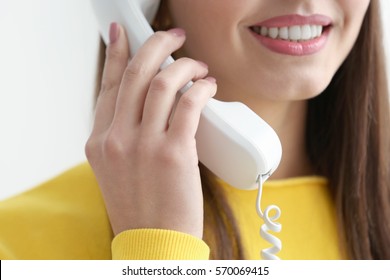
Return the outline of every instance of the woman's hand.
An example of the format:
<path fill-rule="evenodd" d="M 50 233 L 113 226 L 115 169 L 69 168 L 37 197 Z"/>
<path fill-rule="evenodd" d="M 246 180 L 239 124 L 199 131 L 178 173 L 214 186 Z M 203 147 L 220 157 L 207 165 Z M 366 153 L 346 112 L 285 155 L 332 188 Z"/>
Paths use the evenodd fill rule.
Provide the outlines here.
<path fill-rule="evenodd" d="M 152 36 L 129 62 L 129 47 L 123 28 L 116 24 L 112 24 L 110 30 L 110 43 L 107 50 L 100 95 L 97 102 L 94 127 L 86 146 L 86 154 L 96 176 L 103 195 L 114 234 L 130 229 L 143 228 L 157 228 L 181 231 L 201 238 L 203 230 L 203 202 L 195 138 L 201 111 L 207 102 L 217 91 L 214 78 L 205 78 L 208 72 L 207 65 L 188 58 L 181 58 L 160 72 L 158 67 L 170 54 L 180 48 L 185 40 L 184 30 L 174 29 L 167 32 L 158 32 Z M 181 96 L 172 116 L 177 91 L 191 80 L 195 81 L 193 86 Z"/>

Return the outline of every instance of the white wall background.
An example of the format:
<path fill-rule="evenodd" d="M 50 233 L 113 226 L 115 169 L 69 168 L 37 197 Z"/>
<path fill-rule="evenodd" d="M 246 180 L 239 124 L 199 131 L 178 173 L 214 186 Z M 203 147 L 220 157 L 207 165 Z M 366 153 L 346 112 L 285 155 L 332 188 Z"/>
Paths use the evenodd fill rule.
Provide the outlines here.
<path fill-rule="evenodd" d="M 92 105 L 97 54 L 99 37 L 95 20 L 87 0 L 0 0 L 0 158 L 0 199 L 29 188 L 76 164 L 85 160 L 84 147 L 92 122 Z"/>
<path fill-rule="evenodd" d="M 29 188 L 55 175 L 80 162 L 85 161 L 84 144 L 88 137 L 92 122 L 92 105 L 99 35 L 95 19 L 90 7 L 89 0 L 0 0 L 0 171 L 0 200 Z M 385 17 L 386 46 L 390 46 L 390 20 Z M 390 15 L 390 1 L 383 0 L 383 15 Z"/>

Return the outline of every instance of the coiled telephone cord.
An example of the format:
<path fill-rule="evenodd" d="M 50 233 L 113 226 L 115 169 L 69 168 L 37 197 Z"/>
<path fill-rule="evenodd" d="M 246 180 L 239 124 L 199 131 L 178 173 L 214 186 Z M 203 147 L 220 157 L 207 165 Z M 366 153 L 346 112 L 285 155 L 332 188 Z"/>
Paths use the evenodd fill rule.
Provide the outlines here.
<path fill-rule="evenodd" d="M 282 250 L 282 244 L 281 240 L 268 232 L 280 232 L 282 228 L 282 225 L 276 221 L 281 216 L 281 211 L 279 207 L 275 205 L 271 205 L 265 208 L 264 214 L 261 208 L 261 201 L 263 186 L 263 182 L 269 177 L 269 173 L 262 176 L 259 176 L 257 180 L 258 186 L 258 190 L 256 202 L 256 209 L 259 216 L 264 222 L 260 229 L 260 236 L 272 245 L 272 247 L 261 250 L 261 255 L 262 259 L 267 260 L 277 260 L 281 259 L 275 255 Z M 275 215 L 269 216 L 271 215 L 271 211 L 273 211 Z"/>

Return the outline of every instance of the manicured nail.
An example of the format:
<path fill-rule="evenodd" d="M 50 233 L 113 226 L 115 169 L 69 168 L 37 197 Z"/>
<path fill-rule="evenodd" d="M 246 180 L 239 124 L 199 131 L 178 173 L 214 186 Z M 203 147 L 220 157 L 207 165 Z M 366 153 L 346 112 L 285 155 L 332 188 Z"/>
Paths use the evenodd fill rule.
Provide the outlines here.
<path fill-rule="evenodd" d="M 209 77 L 211 76 L 207 77 L 204 79 L 212 83 L 216 83 L 216 79 L 213 77 Z"/>
<path fill-rule="evenodd" d="M 118 23 L 114 22 L 110 24 L 109 35 L 110 44 L 112 44 L 116 42 L 118 40 L 120 31 Z"/>
<path fill-rule="evenodd" d="M 177 36 L 180 37 L 185 35 L 185 30 L 180 28 L 174 28 L 167 31 L 168 32 Z"/>

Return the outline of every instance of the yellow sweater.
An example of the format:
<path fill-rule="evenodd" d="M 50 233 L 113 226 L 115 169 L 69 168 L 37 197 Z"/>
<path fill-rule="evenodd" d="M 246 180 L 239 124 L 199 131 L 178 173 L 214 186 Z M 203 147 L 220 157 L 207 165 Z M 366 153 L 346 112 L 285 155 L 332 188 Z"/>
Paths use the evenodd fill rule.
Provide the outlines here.
<path fill-rule="evenodd" d="M 209 259 L 209 248 L 205 242 L 187 234 L 173 231 L 154 229 L 142 229 L 125 231 L 114 238 L 112 233 L 102 197 L 93 173 L 88 164 L 82 164 L 43 184 L 22 194 L 0 202 L 0 259 L 170 259 Z M 277 255 L 283 259 L 339 259 L 344 257 L 340 249 L 335 218 L 334 207 L 328 193 L 326 180 L 319 177 L 305 177 L 265 182 L 263 193 L 262 207 L 271 204 L 276 204 L 281 208 L 282 214 L 279 220 L 282 224 L 282 232 L 276 235 L 282 240 L 283 250 Z M 242 191 L 223 184 L 239 225 L 247 258 L 260 259 L 260 250 L 270 245 L 259 237 L 259 229 L 262 223 L 256 214 L 255 205 L 257 191 Z"/>

